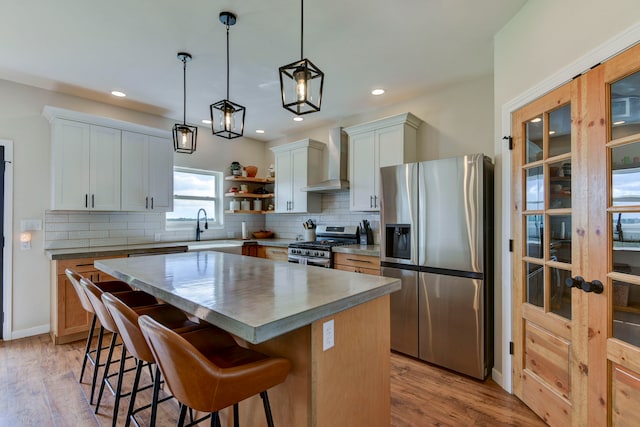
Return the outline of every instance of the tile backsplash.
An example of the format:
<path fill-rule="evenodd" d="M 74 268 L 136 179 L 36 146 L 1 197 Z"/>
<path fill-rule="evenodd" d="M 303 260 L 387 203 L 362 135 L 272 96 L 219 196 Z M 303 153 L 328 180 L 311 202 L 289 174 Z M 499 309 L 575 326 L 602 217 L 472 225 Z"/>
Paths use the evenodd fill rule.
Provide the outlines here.
<path fill-rule="evenodd" d="M 161 213 L 116 212 L 45 211 L 45 249 L 77 248 L 179 241 L 190 241 L 195 239 L 195 229 L 190 229 L 171 231 L 165 230 L 165 215 Z M 241 222 L 246 222 L 249 233 L 262 229 L 273 230 L 276 238 L 293 239 L 302 238 L 303 230 L 302 223 L 311 218 L 317 225 L 358 225 L 363 218 L 369 220 L 374 231 L 374 242 L 379 244 L 379 213 L 349 211 L 349 192 L 322 194 L 322 213 L 310 214 L 271 214 L 263 215 L 241 214 L 226 214 L 224 218 L 224 226 L 217 228 L 211 227 L 202 234 L 202 240 L 241 238 Z"/>

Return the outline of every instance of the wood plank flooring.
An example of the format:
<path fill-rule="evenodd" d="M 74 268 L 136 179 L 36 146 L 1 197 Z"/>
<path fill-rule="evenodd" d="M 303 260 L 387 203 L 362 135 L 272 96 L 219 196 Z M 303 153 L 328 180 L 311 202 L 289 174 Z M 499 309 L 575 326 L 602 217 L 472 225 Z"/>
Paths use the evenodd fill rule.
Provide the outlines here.
<path fill-rule="evenodd" d="M 103 427 L 110 426 L 113 407 L 113 396 L 106 390 L 98 415 L 94 414 L 94 406 L 89 405 L 91 367 L 87 368 L 82 384 L 77 384 L 84 348 L 82 341 L 61 345 L 53 345 L 47 334 L 34 337 L 5 342 L 0 341 L 0 426 L 74 426 L 90 426 Z M 481 382 L 396 354 L 391 354 L 391 388 L 392 404 L 391 427 L 451 426 L 545 426 L 543 422 L 515 397 L 507 393 L 491 380 Z M 174 400 L 160 405 L 158 426 L 174 426 L 179 408 Z M 128 398 L 121 401 L 118 425 L 123 425 Z M 149 400 L 149 392 L 143 392 L 141 399 Z M 140 416 L 143 426 L 146 421 L 147 413 Z M 128 384 L 132 381 L 132 374 L 128 374 Z M 330 426 L 335 427 L 367 427 L 363 426 Z"/>

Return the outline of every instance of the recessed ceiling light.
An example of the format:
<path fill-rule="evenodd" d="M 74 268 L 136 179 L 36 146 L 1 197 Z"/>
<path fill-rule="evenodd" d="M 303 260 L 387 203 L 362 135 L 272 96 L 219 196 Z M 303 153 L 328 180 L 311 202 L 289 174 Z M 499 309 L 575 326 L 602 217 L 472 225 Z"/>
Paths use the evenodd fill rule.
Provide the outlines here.
<path fill-rule="evenodd" d="M 537 117 L 533 119 L 529 122 L 533 123 L 537 123 L 543 120 L 541 119 L 543 118 Z"/>
<path fill-rule="evenodd" d="M 204 124 L 210 125 L 212 123 L 211 120 L 207 119 L 203 119 L 201 122 Z"/>
<path fill-rule="evenodd" d="M 297 116 L 292 119 L 295 121 L 301 121 L 305 120 L 301 117 Z"/>
<path fill-rule="evenodd" d="M 117 97 L 126 97 L 126 95 L 125 93 L 120 91 L 115 90 L 111 92 L 111 94 Z"/>
<path fill-rule="evenodd" d="M 371 94 L 377 96 L 381 95 L 385 93 L 385 90 L 380 88 L 379 88 L 371 91 Z"/>
<path fill-rule="evenodd" d="M 256 133 L 260 134 L 264 134 L 265 132 L 265 131 L 261 129 L 257 129 L 256 132 Z"/>

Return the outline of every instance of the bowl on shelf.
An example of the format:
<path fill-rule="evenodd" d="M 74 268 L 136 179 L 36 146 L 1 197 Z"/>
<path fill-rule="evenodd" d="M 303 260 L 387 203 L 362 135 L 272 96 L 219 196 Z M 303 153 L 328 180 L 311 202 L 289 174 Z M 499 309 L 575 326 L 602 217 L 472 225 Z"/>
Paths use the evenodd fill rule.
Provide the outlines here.
<path fill-rule="evenodd" d="M 273 236 L 273 232 L 268 230 L 261 230 L 252 233 L 253 237 L 259 239 L 269 238 Z"/>
<path fill-rule="evenodd" d="M 245 166 L 245 168 L 248 177 L 255 177 L 257 173 L 258 169 L 258 167 L 254 166 Z"/>

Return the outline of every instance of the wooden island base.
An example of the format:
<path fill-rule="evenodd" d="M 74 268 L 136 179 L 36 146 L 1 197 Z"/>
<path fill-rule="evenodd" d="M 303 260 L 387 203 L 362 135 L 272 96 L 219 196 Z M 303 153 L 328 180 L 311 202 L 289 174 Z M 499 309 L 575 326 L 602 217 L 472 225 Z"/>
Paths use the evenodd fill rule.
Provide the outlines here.
<path fill-rule="evenodd" d="M 266 354 L 287 357 L 292 363 L 292 370 L 284 383 L 268 391 L 275 424 L 281 426 L 381 426 L 388 427 L 390 423 L 390 324 L 389 295 L 376 299 L 320 320 L 286 334 L 257 345 L 246 343 L 248 347 L 256 349 Z M 259 396 L 240 402 L 240 420 L 242 426 L 265 426 L 263 403 Z M 323 323 L 334 319 L 335 346 L 323 352 Z M 232 426 L 232 412 L 230 408 L 220 413 L 224 426 Z"/>

